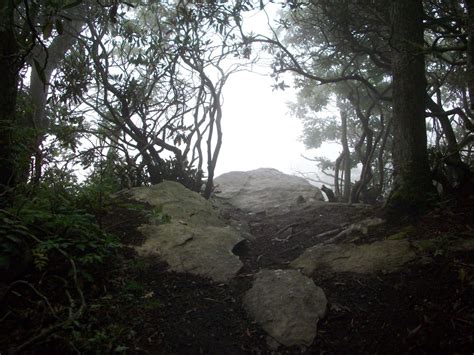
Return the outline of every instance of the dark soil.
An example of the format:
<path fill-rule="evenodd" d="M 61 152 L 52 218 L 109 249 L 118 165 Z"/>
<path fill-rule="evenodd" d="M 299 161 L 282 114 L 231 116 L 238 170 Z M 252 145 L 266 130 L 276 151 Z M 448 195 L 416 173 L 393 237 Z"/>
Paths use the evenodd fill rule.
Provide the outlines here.
<path fill-rule="evenodd" d="M 303 205 L 280 214 L 249 214 L 227 207 L 223 214 L 228 219 L 246 221 L 255 240 L 242 243 L 233 251 L 240 256 L 244 266 L 238 276 L 228 284 L 215 284 L 204 278 L 166 271 L 168 266 L 156 258 L 139 258 L 129 246 L 122 249 L 118 262 L 109 268 L 107 276 L 92 291 L 88 311 L 81 320 L 81 335 L 75 341 L 75 347 L 84 352 L 116 352 L 162 354 L 217 354 L 270 353 L 265 333 L 246 314 L 241 303 L 242 295 L 250 288 L 253 275 L 261 268 L 284 268 L 307 248 L 332 236 L 315 237 L 321 233 L 340 230 L 349 224 L 380 213 L 376 208 L 327 203 L 319 206 Z M 400 220 L 391 221 L 355 242 L 381 240 L 409 226 L 411 240 L 440 238 L 440 247 L 432 252 L 433 261 L 423 265 L 409 265 L 397 273 L 364 275 L 352 273 L 331 274 L 323 270 L 313 275 L 314 283 L 324 289 L 330 304 L 327 317 L 319 322 L 317 337 L 310 348 L 280 348 L 278 353 L 442 353 L 472 353 L 474 349 L 474 254 L 467 252 L 449 252 L 443 249 L 443 240 L 451 238 L 474 238 L 474 200 L 470 199 L 461 203 L 457 201 L 448 202 L 429 212 L 417 222 Z M 131 246 L 139 244 L 144 240 L 135 228 L 146 220 L 146 213 L 138 210 L 130 211 L 118 205 L 104 225 Z M 55 351 L 61 348 L 71 352 L 69 333 L 65 332 L 35 348 L 38 352 Z"/>

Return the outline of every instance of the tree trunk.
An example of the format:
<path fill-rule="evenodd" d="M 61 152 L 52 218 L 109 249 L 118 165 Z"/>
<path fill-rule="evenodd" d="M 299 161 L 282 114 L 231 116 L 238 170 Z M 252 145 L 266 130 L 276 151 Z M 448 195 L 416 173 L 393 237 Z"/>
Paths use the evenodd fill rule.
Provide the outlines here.
<path fill-rule="evenodd" d="M 425 108 L 426 82 L 423 49 L 423 11 L 422 0 L 392 0 L 391 6 L 392 12 L 392 50 L 393 100 L 393 149 L 394 185 L 388 205 L 393 210 L 399 209 L 405 213 L 415 212 L 421 210 L 432 196 L 434 188 L 431 181 L 427 150 L 426 123 L 424 118 Z"/>
<path fill-rule="evenodd" d="M 31 116 L 26 124 L 35 131 L 34 141 L 30 143 L 31 155 L 35 155 L 35 175 L 32 180 L 39 181 L 41 173 L 42 159 L 41 145 L 49 127 L 50 121 L 46 114 L 46 108 L 51 76 L 53 72 L 64 58 L 66 54 L 74 44 L 85 23 L 85 16 L 87 9 L 84 3 L 63 14 L 72 20 L 64 22 L 64 32 L 53 39 L 50 45 L 47 49 L 41 44 L 37 44 L 30 59 L 31 70 L 30 79 L 30 96 L 32 108 Z M 35 67 L 34 60 L 40 65 L 40 68 Z M 37 70 L 40 69 L 41 73 Z"/>
<path fill-rule="evenodd" d="M 351 163 L 350 154 L 347 135 L 347 112 L 342 109 L 340 113 L 341 115 L 341 141 L 343 149 L 344 161 L 344 180 L 343 197 L 343 201 L 349 202 L 350 198 L 351 190 Z"/>
<path fill-rule="evenodd" d="M 385 163 L 384 154 L 385 148 L 387 144 L 392 125 L 392 120 L 390 119 L 386 125 L 385 130 L 382 137 L 380 146 L 377 157 L 378 173 L 377 196 L 381 196 L 384 191 L 385 179 Z"/>
<path fill-rule="evenodd" d="M 344 155 L 345 154 L 341 153 L 335 162 L 334 182 L 334 192 L 335 196 L 338 201 L 341 199 L 340 185 L 339 178 L 339 173 L 342 161 L 343 161 Z"/>
<path fill-rule="evenodd" d="M 0 13 L 0 66 L 2 69 L 2 78 L 0 81 L 0 192 L 1 200 L 5 201 L 5 193 L 11 187 L 15 186 L 16 163 L 13 140 L 18 82 L 19 69 L 21 66 L 19 54 L 19 48 L 14 34 L 13 11 L 13 6 L 3 5 L 4 7 Z"/>

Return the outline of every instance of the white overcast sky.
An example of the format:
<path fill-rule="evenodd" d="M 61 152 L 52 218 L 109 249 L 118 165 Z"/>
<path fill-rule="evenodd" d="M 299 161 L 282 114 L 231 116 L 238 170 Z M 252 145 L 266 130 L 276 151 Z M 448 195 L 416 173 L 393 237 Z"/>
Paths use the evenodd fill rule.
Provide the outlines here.
<path fill-rule="evenodd" d="M 336 158 L 339 148 L 326 146 L 322 149 L 307 151 L 300 139 L 302 132 L 302 124 L 297 118 L 290 115 L 287 102 L 295 100 L 295 92 L 293 88 L 285 90 L 272 91 L 273 80 L 269 75 L 270 69 L 258 65 L 258 73 L 242 72 L 233 74 L 227 83 L 223 91 L 224 99 L 222 124 L 223 128 L 223 143 L 216 170 L 216 176 L 226 172 L 238 170 L 244 171 L 264 167 L 275 168 L 283 172 L 293 174 L 300 172 L 312 172 L 316 171 L 315 163 L 305 160 L 301 155 L 312 157 L 316 154 L 325 155 L 332 159 Z M 259 33 L 265 30 L 266 18 L 261 15 L 252 17 L 247 23 L 252 30 Z"/>

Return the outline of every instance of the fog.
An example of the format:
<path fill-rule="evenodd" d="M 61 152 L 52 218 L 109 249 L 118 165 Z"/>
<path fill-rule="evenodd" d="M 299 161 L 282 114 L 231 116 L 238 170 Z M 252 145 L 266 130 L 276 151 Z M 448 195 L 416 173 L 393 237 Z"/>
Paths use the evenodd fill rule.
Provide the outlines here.
<path fill-rule="evenodd" d="M 316 164 L 303 158 L 302 155 L 312 158 L 316 155 L 325 156 L 335 160 L 341 149 L 337 144 L 324 144 L 322 148 L 307 150 L 300 140 L 302 132 L 302 125 L 299 119 L 290 115 L 286 102 L 295 100 L 295 91 L 292 87 L 283 91 L 272 89 L 273 79 L 263 74 L 269 70 L 261 67 L 252 72 L 242 72 L 234 74 L 227 84 L 224 90 L 223 121 L 223 144 L 216 171 L 216 175 L 235 170 L 249 170 L 264 167 L 274 168 L 286 173 L 293 174 L 300 172 L 309 173 L 317 171 Z"/>
<path fill-rule="evenodd" d="M 285 81 L 290 87 L 283 91 L 273 89 L 274 80 L 270 76 L 270 66 L 271 58 L 261 52 L 258 64 L 248 68 L 248 71 L 237 72 L 231 76 L 223 91 L 224 98 L 222 128 L 223 126 L 223 143 L 216 170 L 216 176 L 226 172 L 238 170 L 244 171 L 264 167 L 277 169 L 288 174 L 309 173 L 317 172 L 316 163 L 306 160 L 302 155 L 311 158 L 317 155 L 326 157 L 335 160 L 342 149 L 336 144 L 325 143 L 320 149 L 307 150 L 300 139 L 303 127 L 299 119 L 290 115 L 287 103 L 295 100 L 295 90 L 292 86 L 292 75 L 285 76 Z M 266 12 L 258 11 L 248 13 L 244 21 L 244 30 L 269 35 L 269 27 L 272 23 L 271 18 L 276 16 L 279 6 L 269 4 Z"/>

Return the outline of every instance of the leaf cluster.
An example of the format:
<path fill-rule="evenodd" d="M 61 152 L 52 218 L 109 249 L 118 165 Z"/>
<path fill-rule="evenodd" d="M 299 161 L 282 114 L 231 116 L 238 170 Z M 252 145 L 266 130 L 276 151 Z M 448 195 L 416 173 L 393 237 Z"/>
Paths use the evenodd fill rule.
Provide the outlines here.
<path fill-rule="evenodd" d="M 73 175 L 60 171 L 48 171 L 44 181 L 35 189 L 33 197 L 31 193 L 17 196 L 15 204 L 7 209 L 1 211 L 3 224 L 0 229 L 1 239 L 0 247 L 2 266 L 7 271 L 12 264 L 14 258 L 19 256 L 26 249 L 32 252 L 34 264 L 38 272 L 47 269 L 59 271 L 64 264 L 63 252 L 70 256 L 75 262 L 82 275 L 91 281 L 93 268 L 105 262 L 108 257 L 112 256 L 119 244 L 116 238 L 104 232 L 97 223 L 96 218 L 86 204 L 88 191 L 79 187 Z"/>
<path fill-rule="evenodd" d="M 200 170 L 191 166 L 188 162 L 182 162 L 174 158 L 170 159 L 166 160 L 160 165 L 160 172 L 163 180 L 175 181 L 180 183 L 189 189 L 193 191 L 200 192 L 202 187 L 203 181 L 203 172 Z"/>

